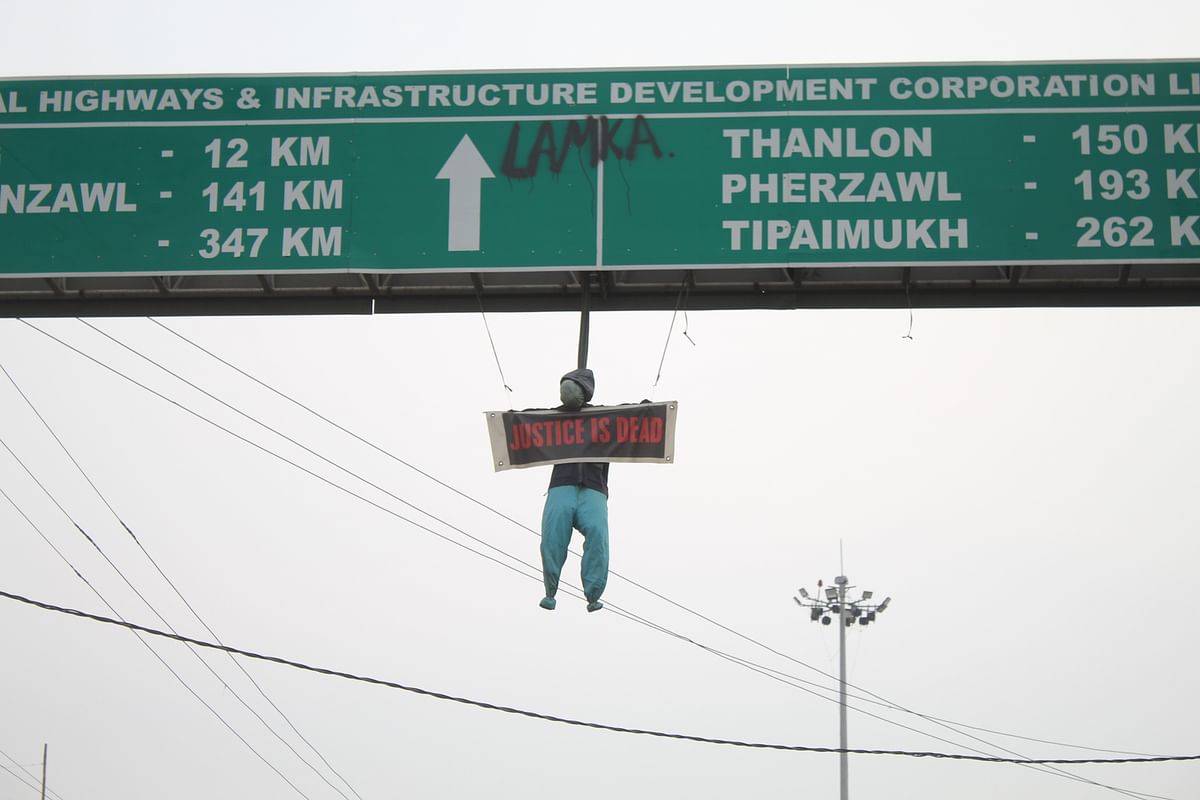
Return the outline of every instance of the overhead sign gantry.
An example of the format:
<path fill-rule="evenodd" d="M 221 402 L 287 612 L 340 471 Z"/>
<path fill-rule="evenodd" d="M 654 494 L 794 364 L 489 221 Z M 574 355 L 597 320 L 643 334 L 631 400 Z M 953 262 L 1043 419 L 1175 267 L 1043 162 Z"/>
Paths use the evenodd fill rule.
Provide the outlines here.
<path fill-rule="evenodd" d="M 530 73 L 39 79 L 0 81 L 0 313 L 205 313 L 477 309 L 481 297 L 495 308 L 577 308 L 579 291 L 598 289 L 592 307 L 670 307 L 687 285 L 691 307 L 1195 303 L 1200 282 L 1200 62 L 1121 62 L 671 69 Z"/>

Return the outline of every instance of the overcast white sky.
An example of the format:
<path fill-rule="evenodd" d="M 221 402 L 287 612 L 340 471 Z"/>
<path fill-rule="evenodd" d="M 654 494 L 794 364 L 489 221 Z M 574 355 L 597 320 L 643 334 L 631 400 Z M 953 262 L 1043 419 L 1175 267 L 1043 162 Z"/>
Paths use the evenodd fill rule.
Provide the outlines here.
<path fill-rule="evenodd" d="M 839 544 L 852 583 L 895 599 L 877 626 L 850 631 L 848 649 L 856 706 L 885 719 L 850 713 L 852 747 L 1073 757 L 1104 755 L 999 735 L 1150 754 L 1197 754 L 1197 475 L 1200 313 L 1171 309 L 917 311 L 910 341 L 907 311 L 691 312 L 687 342 L 676 327 L 659 387 L 652 388 L 671 314 L 595 314 L 590 345 L 599 402 L 679 399 L 678 464 L 612 467 L 612 569 L 742 635 L 738 637 L 615 577 L 605 600 L 662 628 L 792 677 L 779 681 L 611 611 L 591 615 L 569 598 L 552 615 L 538 609 L 539 583 L 322 484 L 109 373 L 16 320 L 0 320 L 0 360 L 172 581 L 227 645 L 560 717 L 724 739 L 836 747 L 836 630 L 810 624 L 790 595 L 839 574 Z M 1195 3 L 748 2 L 720 5 L 609 3 L 82 3 L 77 1 L 7 7 L 0 25 L 0 76 L 381 71 L 619 66 L 1195 58 L 1200 9 Z M 0 800 L 35 797 L 43 744 L 49 743 L 49 789 L 61 800 L 241 797 L 341 797 L 277 740 L 179 644 L 150 643 L 296 790 L 203 708 L 128 632 L 0 601 Z M 489 321 L 512 394 L 504 392 L 479 315 L 168 319 L 165 324 L 485 504 L 536 528 L 548 469 L 492 473 L 481 410 L 553 404 L 558 376 L 575 365 L 575 315 L 490 315 Z M 833 797 L 838 756 L 741 749 L 573 728 L 248 661 L 254 679 L 361 797 Z M 299 412 L 145 319 L 95 321 L 105 331 L 354 471 L 497 548 L 536 565 L 538 538 Z M 10 383 L 0 375 L 0 434 L 138 589 L 183 633 L 209 638 L 57 448 Z M 1099 798 L 1129 795 L 1024 767 L 859 755 L 850 762 L 854 798 Z M 0 498 L 0 589 L 99 613 L 109 613 L 26 520 Z M 131 621 L 161 625 L 6 451 L 0 450 L 0 485 L 74 566 Z M 35 324 L 256 441 L 276 441 L 73 319 Z M 1072 774 L 1151 797 L 1195 798 L 1200 763 L 1075 767 Z M 214 670 L 328 777 L 328 771 L 226 659 L 208 656 Z M 303 464 L 458 542 L 475 543 L 284 445 Z M 949 729 L 877 703 L 879 697 L 920 714 L 986 729 Z M 800 679 L 820 684 L 819 697 L 793 685 Z"/>

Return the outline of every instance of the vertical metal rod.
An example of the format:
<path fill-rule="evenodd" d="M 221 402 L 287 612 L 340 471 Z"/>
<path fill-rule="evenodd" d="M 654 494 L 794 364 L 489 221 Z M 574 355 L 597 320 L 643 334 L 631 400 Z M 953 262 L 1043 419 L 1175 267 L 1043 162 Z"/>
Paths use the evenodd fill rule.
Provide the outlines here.
<path fill-rule="evenodd" d="M 587 367 L 588 346 L 590 319 L 590 285 L 591 277 L 589 273 L 584 273 L 582 281 L 581 314 L 578 355 L 578 368 L 582 369 Z"/>
<path fill-rule="evenodd" d="M 845 602 L 846 596 L 847 578 L 843 575 L 837 579 L 838 584 L 839 620 L 839 652 L 840 670 L 839 693 L 840 743 L 840 800 L 848 800 L 848 751 L 846 688 L 846 649 L 845 638 L 846 624 L 848 616 Z"/>
<path fill-rule="evenodd" d="M 41 800 L 45 800 L 46 792 L 46 775 L 47 767 L 48 743 L 44 744 L 43 757 L 43 764 L 41 788 Z"/>

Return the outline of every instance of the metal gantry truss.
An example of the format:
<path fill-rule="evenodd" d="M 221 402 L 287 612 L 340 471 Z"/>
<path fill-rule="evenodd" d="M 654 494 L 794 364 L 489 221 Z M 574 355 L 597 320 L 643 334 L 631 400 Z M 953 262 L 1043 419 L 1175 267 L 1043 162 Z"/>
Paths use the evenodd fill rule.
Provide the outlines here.
<path fill-rule="evenodd" d="M 870 266 L 807 267 L 801 266 L 647 269 L 425 272 L 331 272 L 158 275 L 127 273 L 111 276 L 0 277 L 0 316 L 48 316 L 445 313 L 546 311 L 579 311 L 584 290 L 590 290 L 592 310 L 706 310 L 723 309 L 1200 306 L 1200 262 L 1169 264 Z"/>

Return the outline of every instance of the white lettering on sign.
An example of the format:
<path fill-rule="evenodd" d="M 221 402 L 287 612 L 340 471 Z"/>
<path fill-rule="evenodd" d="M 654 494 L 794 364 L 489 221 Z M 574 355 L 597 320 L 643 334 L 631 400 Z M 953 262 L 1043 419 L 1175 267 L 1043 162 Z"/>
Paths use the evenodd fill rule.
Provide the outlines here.
<path fill-rule="evenodd" d="M 112 212 L 125 213 L 137 211 L 137 205 L 128 201 L 126 195 L 127 183 L 112 183 L 48 184 L 0 184 L 0 214 L 73 213 L 105 213 Z"/>
<path fill-rule="evenodd" d="M 1179 124 L 1165 123 L 1164 128 L 1164 146 L 1166 154 L 1196 154 L 1200 149 L 1200 124 L 1194 123 L 1185 123 Z"/>
<path fill-rule="evenodd" d="M 898 77 L 890 81 L 888 87 L 890 96 L 897 100 L 973 99 L 978 97 L 1004 99 L 1015 97 L 1026 98 L 1109 97 L 1154 96 L 1156 92 L 1155 74 L 1056 74 L 1047 76 L 1027 75 L 1002 75 L 989 78 L 978 75 L 954 75 L 942 76 Z"/>
<path fill-rule="evenodd" d="M 1200 215 L 1191 215 L 1186 217 L 1173 216 L 1170 218 L 1171 244 L 1176 247 L 1185 245 L 1190 246 L 1200 246 L 1200 234 L 1197 230 L 1197 224 L 1200 220 Z"/>
<path fill-rule="evenodd" d="M 1175 96 L 1200 95 L 1200 72 L 1194 72 L 1189 75 L 1181 75 L 1178 73 L 1171 73 L 1169 77 L 1169 94 Z"/>
<path fill-rule="evenodd" d="M 307 210 L 338 209 L 342 208 L 343 182 L 340 178 L 332 181 L 318 180 L 285 181 L 284 187 L 283 210 Z"/>
<path fill-rule="evenodd" d="M 847 203 L 961 201 L 961 193 L 950 190 L 948 171 L 927 172 L 867 173 L 862 172 L 810 173 L 722 174 L 722 203 L 728 205 L 739 199 L 747 199 L 751 204 L 768 203 Z"/>
<path fill-rule="evenodd" d="M 246 255 L 250 258 L 257 258 L 263 243 L 270 233 L 266 228 L 239 228 L 230 231 L 222 238 L 221 231 L 211 228 L 201 231 L 201 238 L 205 240 L 205 247 L 197 252 L 203 259 L 211 259 L 221 255 L 227 255 L 237 259 Z"/>
<path fill-rule="evenodd" d="M 283 232 L 282 257 L 294 257 L 341 256 L 342 230 L 340 226 L 326 228 L 315 227 L 285 228 Z"/>
<path fill-rule="evenodd" d="M 877 78 L 809 78 L 805 79 L 764 79 L 724 82 L 714 80 L 614 82 L 610 87 L 610 101 L 619 104 L 632 103 L 639 104 L 670 103 L 679 102 L 692 104 L 696 103 L 787 102 L 870 99 L 872 90 L 877 82 Z"/>
<path fill-rule="evenodd" d="M 1200 198 L 1197 190 L 1200 186 L 1200 182 L 1197 178 L 1197 168 L 1188 168 L 1184 169 L 1168 169 L 1166 177 L 1167 183 L 1167 196 L 1169 200 L 1188 199 L 1196 199 Z"/>
<path fill-rule="evenodd" d="M 335 87 L 324 86 L 314 87 L 276 87 L 274 94 L 274 108 L 279 109 L 319 109 L 324 107 L 341 108 L 395 108 L 403 103 L 402 87 L 391 85 L 383 87 L 382 91 L 371 84 L 360 87 L 341 86 Z"/>
<path fill-rule="evenodd" d="M 271 143 L 271 155 L 270 162 L 271 166 L 295 166 L 328 165 L 330 157 L 330 136 L 313 137 L 301 137 L 291 136 L 285 138 L 273 137 Z M 299 158 L 294 149 L 299 142 Z"/>
<path fill-rule="evenodd" d="M 930 127 L 894 129 L 888 126 L 861 131 L 857 128 L 767 129 L 754 128 L 724 129 L 721 134 L 730 142 L 730 157 L 737 159 L 746 155 L 751 158 L 825 158 L 844 158 L 932 156 L 932 133 Z"/>
<path fill-rule="evenodd" d="M 0 115 L 34 111 L 44 114 L 251 111 L 258 110 L 384 113 L 398 109 L 584 109 L 603 103 L 636 108 L 757 105 L 784 112 L 791 107 L 841 103 L 869 110 L 866 104 L 920 104 L 942 102 L 1032 100 L 1051 107 L 1062 99 L 1091 98 L 1123 101 L 1151 97 L 1200 97 L 1200 73 L 1189 63 L 1183 71 L 1149 71 L 1141 65 L 1078 65 L 1014 67 L 1010 70 L 982 69 L 963 64 L 956 71 L 947 68 L 895 67 L 885 76 L 838 71 L 833 68 L 745 71 L 733 76 L 705 72 L 702 77 L 677 73 L 609 74 L 602 77 L 558 75 L 556 80 L 541 80 L 535 75 L 445 76 L 321 77 L 273 79 L 256 76 L 251 86 L 160 86 L 149 81 L 142 87 L 130 80 L 106 87 L 101 78 L 71 85 L 87 88 L 31 89 L 0 93 Z"/>
<path fill-rule="evenodd" d="M 46 90 L 40 91 L 38 108 L 41 113 L 133 111 L 192 111 L 198 108 L 210 111 L 220 110 L 224 104 L 222 90 L 218 88 L 184 89 L 169 89 L 161 89 Z"/>
<path fill-rule="evenodd" d="M 534 106 L 554 105 L 559 106 L 594 105 L 597 101 L 597 84 L 593 82 L 506 84 L 464 82 L 455 84 L 429 84 L 342 86 L 277 87 L 274 91 L 274 108 L 279 109 L 349 109 L 396 108 L 405 105 L 416 108 L 463 108 L 477 105 L 492 107 L 505 102 L 512 107 L 524 103 Z"/>
<path fill-rule="evenodd" d="M 807 219 L 735 220 L 724 220 L 722 227 L 729 232 L 730 250 L 772 251 L 781 249 L 818 251 L 879 249 L 886 250 L 906 249 L 911 250 L 964 249 L 968 248 L 968 220 L 964 218 L 954 219 L 845 219 L 812 221 Z"/>
<path fill-rule="evenodd" d="M 6 93 L 0 93 L 0 114 L 7 113 L 26 113 L 29 109 L 20 103 L 18 91 L 10 91 Z"/>

